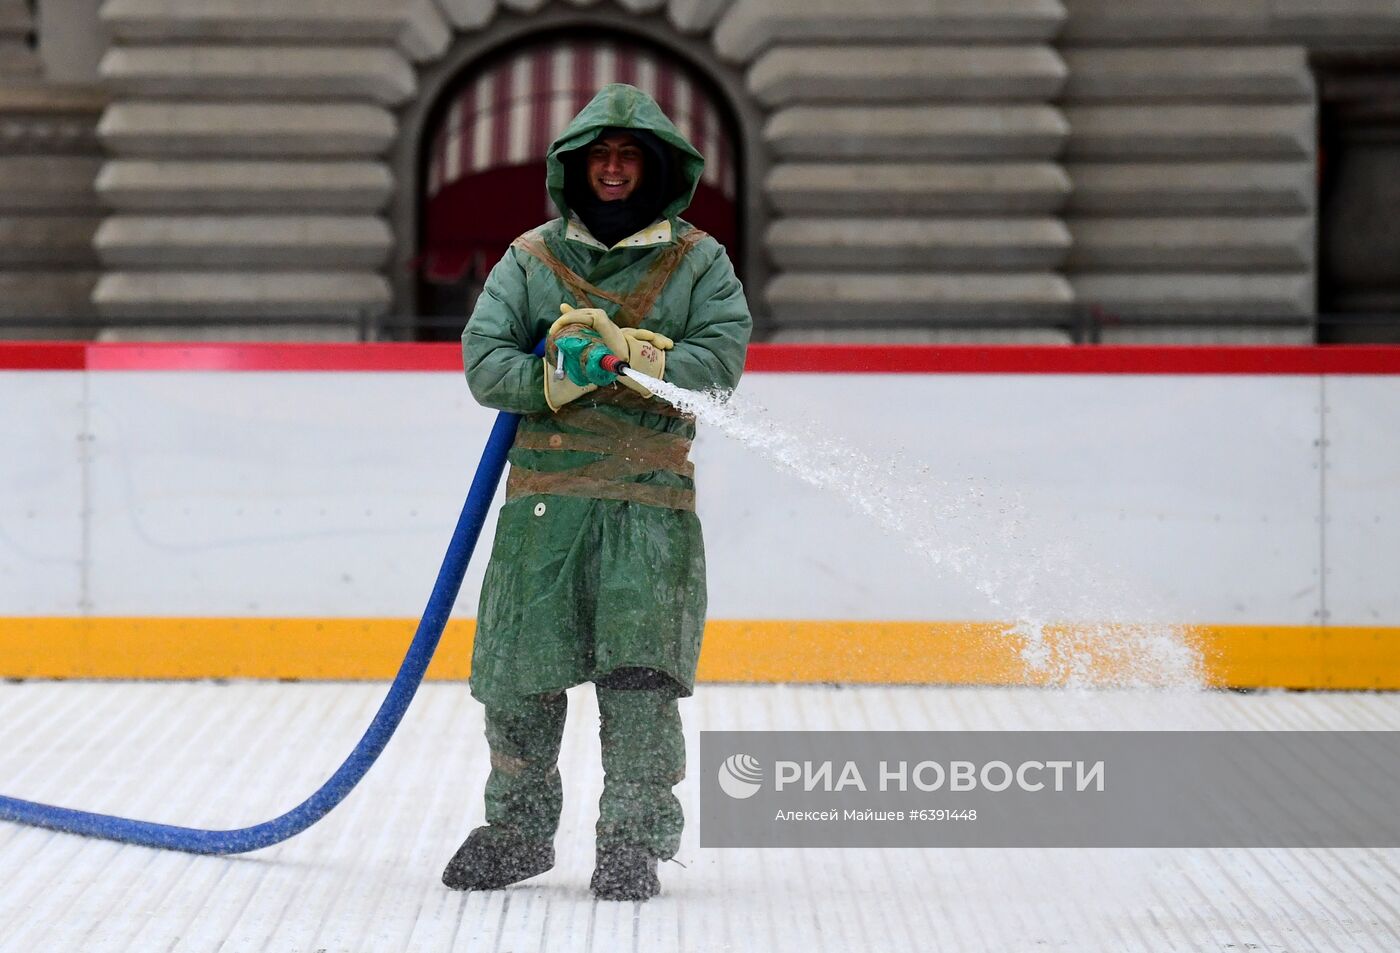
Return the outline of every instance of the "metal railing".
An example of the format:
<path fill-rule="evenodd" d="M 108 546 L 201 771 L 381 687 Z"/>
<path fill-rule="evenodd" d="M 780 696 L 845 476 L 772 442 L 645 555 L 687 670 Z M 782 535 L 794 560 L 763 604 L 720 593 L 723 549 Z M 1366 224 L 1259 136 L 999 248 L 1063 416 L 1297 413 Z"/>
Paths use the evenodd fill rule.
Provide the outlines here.
<path fill-rule="evenodd" d="M 892 329 L 937 329 L 954 341 L 959 331 L 985 338 L 987 332 L 1051 332 L 1074 344 L 1097 344 L 1142 337 L 1161 343 L 1193 343 L 1218 331 L 1225 337 L 1289 340 L 1293 343 L 1400 343 L 1400 313 L 1332 314 L 1302 316 L 1141 314 L 1120 315 L 1098 307 L 1079 307 L 1042 315 L 954 318 L 941 317 L 927 322 L 876 323 L 839 326 L 846 335 L 858 327 L 872 331 L 872 338 L 886 337 Z M 285 340 L 386 342 L 401 341 L 456 341 L 466 322 L 466 315 L 388 315 L 365 312 L 357 314 L 226 317 L 101 317 L 90 314 L 0 317 L 0 340 L 217 341 Z M 763 340 L 779 329 L 760 321 L 754 339 Z M 838 326 L 812 324 L 803 330 L 838 330 Z"/>

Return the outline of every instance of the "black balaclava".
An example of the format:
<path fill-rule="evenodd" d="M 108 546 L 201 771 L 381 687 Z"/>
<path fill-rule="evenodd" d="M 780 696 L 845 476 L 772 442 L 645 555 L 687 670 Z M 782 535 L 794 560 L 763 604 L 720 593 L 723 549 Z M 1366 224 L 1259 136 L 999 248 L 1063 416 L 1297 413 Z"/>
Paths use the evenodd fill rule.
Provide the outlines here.
<path fill-rule="evenodd" d="M 565 170 L 565 198 L 569 208 L 578 215 L 593 236 L 610 248 L 619 241 L 657 220 L 664 209 L 675 196 L 671 148 L 648 130 L 610 127 L 603 130 L 589 144 L 561 155 Z M 632 135 L 643 148 L 643 180 L 626 199 L 610 201 L 599 200 L 588 182 L 587 153 L 590 146 L 603 139 L 622 134 Z"/>

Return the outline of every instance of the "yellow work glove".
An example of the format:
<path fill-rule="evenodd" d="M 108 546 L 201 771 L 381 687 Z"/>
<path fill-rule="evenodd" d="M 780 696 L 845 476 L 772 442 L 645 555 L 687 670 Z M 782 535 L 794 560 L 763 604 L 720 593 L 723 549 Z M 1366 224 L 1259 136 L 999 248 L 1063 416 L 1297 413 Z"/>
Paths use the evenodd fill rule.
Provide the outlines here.
<path fill-rule="evenodd" d="M 675 343 L 668 337 L 649 329 L 621 329 L 628 346 L 626 361 L 633 368 L 641 373 L 657 379 L 663 379 L 665 364 L 665 352 L 673 347 Z M 625 375 L 621 375 L 618 382 L 647 397 L 652 396 L 652 392 L 643 384 Z"/>
<path fill-rule="evenodd" d="M 560 368 L 557 337 L 578 326 L 590 328 L 598 334 L 607 350 L 626 360 L 629 351 L 627 339 L 603 310 L 594 308 L 576 309 L 567 304 L 560 304 L 561 317 L 554 322 L 549 331 L 544 359 L 544 391 L 547 404 L 555 412 L 568 403 L 598 388 L 595 384 L 577 385 L 565 376 L 556 376 Z"/>

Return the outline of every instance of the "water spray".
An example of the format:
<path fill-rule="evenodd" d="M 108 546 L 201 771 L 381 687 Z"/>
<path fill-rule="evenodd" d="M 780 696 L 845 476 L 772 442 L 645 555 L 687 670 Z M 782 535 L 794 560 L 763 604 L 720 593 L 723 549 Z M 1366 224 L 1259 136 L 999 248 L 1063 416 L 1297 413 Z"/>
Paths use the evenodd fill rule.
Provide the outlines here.
<path fill-rule="evenodd" d="M 765 419 L 766 410 L 725 393 L 691 391 L 637 371 L 620 361 L 621 373 L 645 387 L 651 394 L 761 454 L 770 463 L 820 490 L 837 492 L 861 516 L 904 541 L 906 549 L 940 570 L 961 576 L 996 609 L 1015 622 L 1002 628 L 1002 635 L 1012 640 L 1027 677 L 1037 683 L 1073 688 L 1089 687 L 1199 689 L 1203 683 L 1200 653 L 1178 627 L 1166 624 L 1104 622 L 1106 607 L 1115 608 L 1127 593 L 1104 593 L 1106 573 L 1089 589 L 1082 582 L 1088 570 L 1083 554 L 1057 548 L 1032 553 L 1032 566 L 1016 537 L 1016 523 L 1025 514 L 1016 498 L 984 499 L 984 488 L 960 489 L 933 476 L 925 466 L 912 473 L 896 454 L 869 454 L 823 432 Z M 1029 588 L 1033 585 L 1061 596 L 1074 593 L 1080 611 L 1051 609 Z M 969 537 L 966 516 L 989 505 L 997 511 L 996 524 Z"/>

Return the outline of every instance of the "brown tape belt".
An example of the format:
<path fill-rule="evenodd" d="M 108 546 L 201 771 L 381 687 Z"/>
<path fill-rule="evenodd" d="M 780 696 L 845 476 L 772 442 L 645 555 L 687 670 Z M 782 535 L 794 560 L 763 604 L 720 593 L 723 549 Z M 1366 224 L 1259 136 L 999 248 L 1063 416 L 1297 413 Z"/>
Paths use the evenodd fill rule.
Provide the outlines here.
<path fill-rule="evenodd" d="M 627 501 L 671 509 L 689 511 L 695 511 L 695 492 L 689 489 L 593 478 L 579 475 L 579 470 L 549 473 L 512 467 L 507 483 L 507 499 L 536 494 L 544 494 Z"/>
<path fill-rule="evenodd" d="M 522 432 L 516 438 L 513 447 L 538 451 L 570 451 L 602 454 L 607 459 L 586 465 L 591 475 L 601 476 L 605 475 L 599 467 L 604 463 L 611 464 L 610 470 L 617 469 L 616 475 L 633 475 L 659 470 L 671 471 L 688 477 L 693 476 L 693 465 L 688 458 L 690 441 L 679 438 L 649 446 L 623 442 L 591 434 L 573 434 Z M 573 473 L 582 471 L 584 466 L 566 471 Z"/>
<path fill-rule="evenodd" d="M 601 454 L 602 459 L 563 471 L 537 471 L 513 465 L 507 482 L 507 500 L 534 493 L 627 501 L 678 510 L 695 511 L 695 490 L 632 482 L 628 478 L 656 471 L 667 471 L 691 478 L 695 470 L 688 458 L 691 440 L 620 419 L 585 403 L 576 403 L 557 412 L 556 421 L 581 433 L 519 431 L 514 447 L 539 451 L 575 451 Z M 706 234 L 695 228 L 659 254 L 632 292 L 625 297 L 599 288 L 569 269 L 551 252 L 537 231 L 517 238 L 513 245 L 541 262 L 555 274 L 582 307 L 596 307 L 594 297 L 620 306 L 615 319 L 620 326 L 635 328 L 641 324 L 684 257 Z M 648 401 L 626 389 L 614 388 L 621 391 L 605 402 L 668 416 L 687 417 L 659 401 Z"/>

